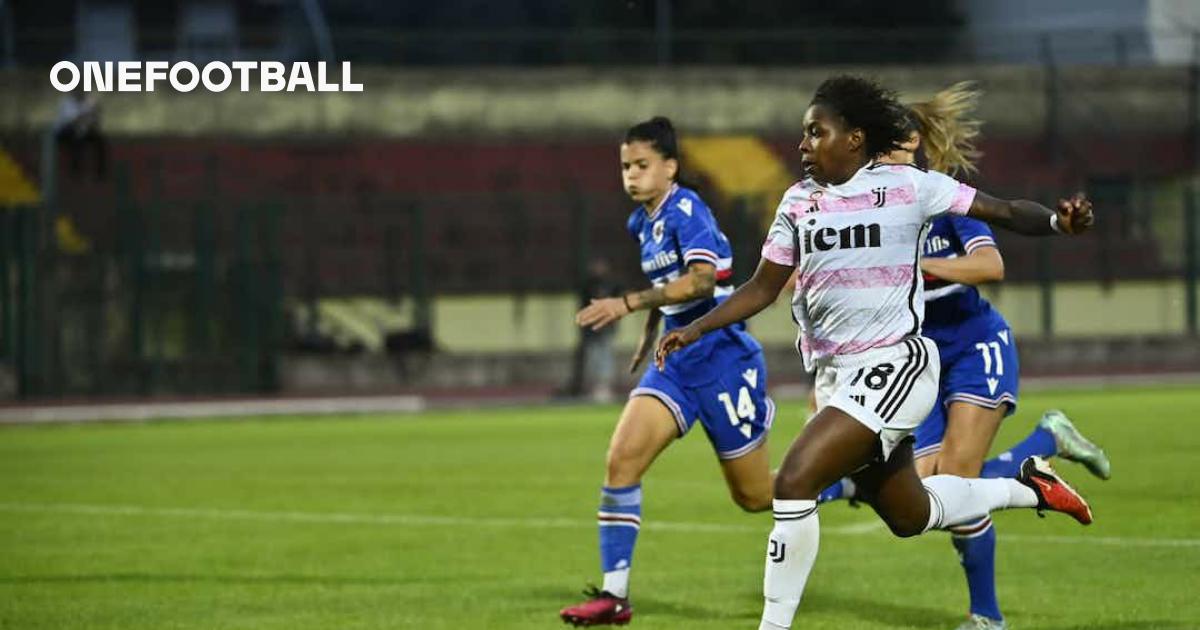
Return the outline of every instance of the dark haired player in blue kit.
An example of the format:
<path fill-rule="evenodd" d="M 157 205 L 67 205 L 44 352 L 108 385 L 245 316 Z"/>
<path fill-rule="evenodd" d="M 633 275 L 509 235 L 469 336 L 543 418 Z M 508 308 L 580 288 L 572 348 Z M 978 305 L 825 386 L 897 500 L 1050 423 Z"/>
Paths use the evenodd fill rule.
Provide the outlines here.
<path fill-rule="evenodd" d="M 1018 358 L 1015 339 L 1005 319 L 980 294 L 975 285 L 1004 279 L 1004 263 L 987 223 L 964 216 L 942 215 L 932 220 L 922 254 L 922 270 L 925 274 L 925 320 L 922 333 L 937 343 L 942 367 L 938 400 L 927 419 L 915 430 L 913 453 L 919 475 L 952 474 L 968 477 L 1017 477 L 1021 461 L 1030 456 L 1058 456 L 1083 463 L 1097 476 L 1108 479 L 1110 465 L 1103 451 L 1082 436 L 1063 413 L 1052 409 L 1043 415 L 1036 429 L 1012 449 L 989 461 L 983 462 L 1002 420 L 1016 410 L 1018 395 Z M 913 163 L 918 145 L 923 144 L 930 168 L 943 172 L 974 171 L 972 142 L 980 123 L 967 117 L 979 94 L 962 82 L 924 102 L 910 105 L 910 140 L 902 150 L 891 152 L 888 162 Z M 970 616 L 958 630 L 1000 630 L 1006 627 L 996 598 L 994 565 L 996 534 L 990 517 L 948 527 L 966 574 L 970 595 Z M 821 493 L 822 501 L 853 495 L 853 484 L 845 480 Z"/>
<path fill-rule="evenodd" d="M 641 479 L 657 455 L 699 420 L 715 451 L 734 502 L 747 511 L 763 511 L 771 506 L 773 485 L 765 439 L 774 417 L 774 404 L 766 393 L 767 371 L 760 346 L 740 322 L 724 327 L 670 358 L 661 371 L 650 365 L 630 395 L 610 442 L 598 516 L 603 587 L 587 591 L 588 600 L 560 611 L 563 621 L 577 625 L 627 624 L 632 616 L 628 582 L 634 547 L 641 523 Z M 629 217 L 627 228 L 640 247 L 641 269 L 653 287 L 619 297 L 595 300 L 576 315 L 577 324 L 599 329 L 637 310 L 648 310 L 648 318 L 629 371 L 635 371 L 655 344 L 660 320 L 667 332 L 686 325 L 713 309 L 732 292 L 732 249 L 706 204 L 695 192 L 678 184 L 679 159 L 675 132 L 669 120 L 658 117 L 630 128 L 620 148 L 623 185 L 632 200 L 641 204 Z"/>

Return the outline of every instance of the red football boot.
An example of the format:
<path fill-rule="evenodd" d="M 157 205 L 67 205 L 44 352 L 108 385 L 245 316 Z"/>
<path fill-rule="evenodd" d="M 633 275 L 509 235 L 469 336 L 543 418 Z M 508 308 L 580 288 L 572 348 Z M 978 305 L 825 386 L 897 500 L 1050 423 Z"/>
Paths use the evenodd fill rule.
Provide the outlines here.
<path fill-rule="evenodd" d="M 624 625 L 629 623 L 632 617 L 632 607 L 628 599 L 618 597 L 606 591 L 599 590 L 593 586 L 583 592 L 589 599 L 583 603 L 565 608 L 560 611 L 560 616 L 564 622 L 577 626 L 610 625 Z"/>
<path fill-rule="evenodd" d="M 1023 460 L 1017 480 L 1031 488 L 1038 498 L 1037 510 L 1040 516 L 1045 509 L 1069 514 L 1084 526 L 1093 522 L 1092 511 L 1084 498 L 1054 471 L 1049 462 L 1040 457 L 1034 456 Z"/>

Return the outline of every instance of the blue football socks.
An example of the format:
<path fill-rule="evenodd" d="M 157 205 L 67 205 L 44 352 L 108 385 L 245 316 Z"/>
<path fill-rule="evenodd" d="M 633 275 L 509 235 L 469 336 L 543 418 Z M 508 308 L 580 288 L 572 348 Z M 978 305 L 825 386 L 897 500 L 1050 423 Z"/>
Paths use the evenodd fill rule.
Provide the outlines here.
<path fill-rule="evenodd" d="M 601 493 L 601 502 L 598 515 L 601 567 L 604 574 L 604 584 L 603 589 L 619 597 L 628 597 L 628 576 L 634 549 L 641 522 L 641 484 L 619 488 L 603 487 Z"/>
<path fill-rule="evenodd" d="M 996 533 L 989 516 L 977 521 L 950 528 L 953 544 L 958 553 L 968 583 L 971 614 L 979 615 L 998 620 L 1002 620 L 995 588 L 995 555 Z"/>
<path fill-rule="evenodd" d="M 843 478 L 822 491 L 817 498 L 817 503 L 823 503 L 840 499 L 854 499 L 855 483 L 848 478 Z"/>
<path fill-rule="evenodd" d="M 1057 452 L 1057 446 L 1053 435 L 1047 430 L 1039 426 L 1032 431 L 1025 439 L 1007 451 L 984 463 L 980 474 L 980 478 L 1016 478 L 1019 473 L 1021 463 L 1030 456 L 1053 457 Z"/>

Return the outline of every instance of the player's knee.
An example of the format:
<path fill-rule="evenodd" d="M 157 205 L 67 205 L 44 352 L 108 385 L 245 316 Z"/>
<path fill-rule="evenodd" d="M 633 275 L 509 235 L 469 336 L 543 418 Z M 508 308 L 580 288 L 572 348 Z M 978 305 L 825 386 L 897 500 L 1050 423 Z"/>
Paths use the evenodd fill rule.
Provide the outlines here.
<path fill-rule="evenodd" d="M 916 468 L 918 476 L 922 478 L 928 477 L 938 473 L 938 454 L 921 457 L 915 460 L 914 464 Z"/>
<path fill-rule="evenodd" d="M 616 448 L 610 448 L 606 457 L 606 464 L 605 475 L 607 484 L 616 486 L 625 485 L 623 482 L 628 480 L 630 467 L 628 464 L 628 459 L 622 451 Z"/>
<path fill-rule="evenodd" d="M 963 453 L 952 449 L 943 451 L 938 455 L 937 474 L 946 474 L 970 478 L 978 477 L 982 467 L 982 460 L 979 456 L 969 453 Z"/>
<path fill-rule="evenodd" d="M 755 491 L 739 488 L 731 488 L 730 492 L 733 500 L 744 511 L 752 513 L 766 511 L 772 507 L 772 495 L 769 490 L 769 486 L 760 490 Z"/>
<path fill-rule="evenodd" d="M 637 449 L 618 444 L 614 444 L 609 447 L 606 457 L 606 483 L 611 486 L 623 486 L 637 483 L 641 467 L 638 463 L 640 454 Z"/>
<path fill-rule="evenodd" d="M 894 499 L 891 501 L 875 502 L 871 504 L 893 535 L 902 538 L 912 537 L 922 534 L 928 525 L 929 513 L 925 506 L 914 504 L 908 501 L 899 502 Z"/>
<path fill-rule="evenodd" d="M 883 518 L 892 534 L 898 537 L 905 538 L 916 536 L 923 533 L 927 524 L 927 520 L 918 518 L 908 515 L 890 515 Z"/>
<path fill-rule="evenodd" d="M 800 468 L 795 470 L 782 469 L 777 473 L 774 484 L 774 496 L 783 499 L 816 499 L 821 489 L 817 487 L 813 476 L 806 470 Z"/>

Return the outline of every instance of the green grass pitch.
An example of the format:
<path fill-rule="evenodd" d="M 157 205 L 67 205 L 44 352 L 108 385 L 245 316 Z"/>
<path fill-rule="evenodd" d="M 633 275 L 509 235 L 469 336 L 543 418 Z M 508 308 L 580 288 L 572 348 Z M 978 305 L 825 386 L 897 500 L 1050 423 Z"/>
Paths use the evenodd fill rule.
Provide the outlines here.
<path fill-rule="evenodd" d="M 240 629 L 355 628 L 559 628 L 556 612 L 599 576 L 594 519 L 605 448 L 617 407 L 545 407 L 390 416 L 0 428 L 0 628 Z M 1195 480 L 1200 442 L 1200 390 L 1162 389 L 1026 395 L 1019 413 L 1007 422 L 996 444 L 1006 445 L 1025 435 L 1042 409 L 1060 405 L 1113 456 L 1114 479 L 1103 483 L 1068 462 L 1059 467 L 1093 502 L 1097 523 L 1084 529 L 1062 515 L 1015 511 L 998 515 L 1000 600 L 1012 627 L 1019 630 L 1150 629 L 1200 628 L 1200 493 Z M 761 574 L 770 514 L 743 514 L 729 501 L 708 443 L 699 429 L 666 452 L 645 480 L 644 523 L 634 563 L 635 628 L 755 628 L 761 605 Z M 910 540 L 896 540 L 875 524 L 873 512 L 839 504 L 822 508 L 822 547 L 795 627 L 806 629 L 953 628 L 966 614 L 966 593 L 953 549 L 942 532 Z M 802 403 L 782 404 L 772 439 L 773 462 L 802 425 Z"/>

